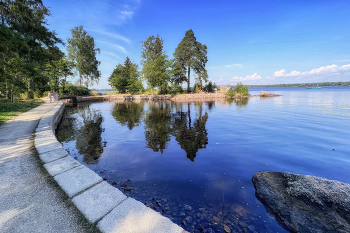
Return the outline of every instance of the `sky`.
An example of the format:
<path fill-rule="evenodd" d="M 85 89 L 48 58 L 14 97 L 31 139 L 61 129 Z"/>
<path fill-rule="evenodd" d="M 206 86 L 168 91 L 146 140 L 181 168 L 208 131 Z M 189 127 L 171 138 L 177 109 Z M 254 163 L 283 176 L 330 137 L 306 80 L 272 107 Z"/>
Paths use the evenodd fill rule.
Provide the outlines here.
<path fill-rule="evenodd" d="M 141 41 L 145 41 L 149 36 L 158 34 L 164 41 L 164 49 L 171 60 L 176 48 L 184 36 L 187 30 L 192 29 L 197 40 L 208 47 L 206 68 L 210 79 L 218 85 L 236 85 L 238 81 L 249 85 L 319 82 L 350 81 L 350 0 L 239 0 L 203 0 L 199 1 L 183 0 L 170 1 L 158 0 L 59 0 L 43 0 L 44 5 L 49 8 L 52 15 L 48 17 L 49 29 L 54 30 L 64 41 L 71 36 L 70 30 L 76 26 L 82 26 L 95 40 L 96 47 L 102 51 L 96 58 L 102 63 L 99 67 L 102 75 L 98 85 L 91 87 L 101 89 L 110 87 L 107 80 L 118 63 L 123 64 L 127 56 L 141 67 Z M 191 77 L 191 87 L 195 78 Z M 64 52 L 66 47 L 60 46 Z"/>

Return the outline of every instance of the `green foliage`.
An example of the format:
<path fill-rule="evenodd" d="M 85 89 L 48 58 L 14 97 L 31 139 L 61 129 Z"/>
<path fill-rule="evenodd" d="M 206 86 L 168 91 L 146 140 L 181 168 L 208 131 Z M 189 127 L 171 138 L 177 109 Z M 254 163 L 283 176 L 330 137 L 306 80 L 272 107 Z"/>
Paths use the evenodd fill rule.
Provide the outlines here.
<path fill-rule="evenodd" d="M 158 34 L 156 38 L 152 35 L 147 38 L 147 40 L 142 42 L 141 53 L 141 64 L 144 65 L 144 63 L 148 62 L 149 61 L 155 61 L 158 57 L 159 56 L 164 54 L 163 49 L 163 39 L 160 38 Z"/>
<path fill-rule="evenodd" d="M 169 74 L 167 70 L 167 63 L 166 56 L 164 55 L 159 55 L 156 60 L 152 62 L 150 61 L 146 62 L 143 69 L 144 76 L 147 80 L 149 86 L 153 88 L 158 88 L 160 94 L 165 94 L 168 92 L 169 86 L 170 78 Z"/>
<path fill-rule="evenodd" d="M 175 95 L 179 94 L 183 94 L 184 92 L 184 90 L 181 86 L 174 83 L 170 86 L 170 94 L 174 96 Z"/>
<path fill-rule="evenodd" d="M 118 64 L 114 70 L 113 71 L 109 79 L 108 80 L 109 84 L 114 88 L 120 93 L 125 93 L 128 91 L 127 90 L 132 94 L 138 93 L 142 93 L 144 89 L 143 88 L 142 81 L 141 81 L 139 72 L 137 70 L 138 65 L 132 62 L 131 62 L 129 58 L 127 57 L 124 63 L 124 65 Z"/>
<path fill-rule="evenodd" d="M 174 55 L 173 53 L 175 59 L 178 64 L 176 68 L 182 76 L 187 70 L 188 74 L 187 78 L 188 88 L 188 92 L 190 88 L 190 70 L 192 69 L 197 74 L 197 78 L 199 82 L 203 81 L 207 82 L 208 76 L 205 67 L 206 62 L 208 61 L 207 56 L 207 47 L 204 43 L 204 45 L 197 41 L 191 28 L 190 30 L 186 31 L 185 36 L 179 44 L 175 50 Z M 180 68 L 181 65 L 181 70 Z"/>
<path fill-rule="evenodd" d="M 198 85 L 194 87 L 194 89 L 195 93 L 199 93 L 200 91 L 200 87 Z"/>
<path fill-rule="evenodd" d="M 211 93 L 213 93 L 217 87 L 215 83 L 212 83 L 210 80 L 208 84 L 204 86 L 203 90 L 206 92 Z"/>
<path fill-rule="evenodd" d="M 47 63 L 45 67 L 44 73 L 49 79 L 50 90 L 53 91 L 57 91 L 59 88 L 60 85 L 64 90 L 64 88 L 67 82 L 66 80 L 67 76 L 71 76 L 74 74 L 73 71 L 75 65 L 72 61 L 66 60 L 68 59 L 64 57 L 58 60 L 53 60 Z"/>
<path fill-rule="evenodd" d="M 91 92 L 88 88 L 84 86 L 80 86 L 71 84 L 67 84 L 63 90 L 63 88 L 62 86 L 59 90 L 59 94 L 61 97 L 66 96 L 88 96 L 92 93 Z"/>
<path fill-rule="evenodd" d="M 244 85 L 240 82 L 238 82 L 234 89 L 231 89 L 227 92 L 225 94 L 231 97 L 236 96 L 234 95 L 238 94 L 242 96 L 248 96 L 249 94 L 249 90 L 247 85 Z"/>
<path fill-rule="evenodd" d="M 96 59 L 96 54 L 100 53 L 100 49 L 95 47 L 94 38 L 87 33 L 83 28 L 83 26 L 78 26 L 71 29 L 72 38 L 67 38 L 68 45 L 67 47 L 68 55 L 69 59 L 75 62 L 77 70 L 79 73 L 80 78 L 79 80 L 81 86 L 83 83 L 87 86 L 95 84 L 93 83 L 98 83 L 100 76 L 101 78 L 101 72 L 97 69 L 101 62 Z"/>
<path fill-rule="evenodd" d="M 7 94 L 7 98 L 10 98 L 9 92 L 13 100 L 13 93 L 20 91 L 25 92 L 22 90 L 23 82 L 27 82 L 28 92 L 28 97 L 33 98 L 34 87 L 38 87 L 42 88 L 44 83 L 48 81 L 46 77 L 41 74 L 45 63 L 51 60 L 62 56 L 62 53 L 56 44 L 63 44 L 63 41 L 56 37 L 55 31 L 50 31 L 46 26 L 47 24 L 46 17 L 50 15 L 49 10 L 43 4 L 41 0 L 15 0 L 17 1 L 3 0 L 0 9 L 2 18 L 1 35 L 1 59 L 11 66 L 17 68 L 14 69 L 1 62 L 0 73 L 6 77 L 0 77 L 0 82 L 5 82 L 5 87 Z"/>
<path fill-rule="evenodd" d="M 170 76 L 168 70 L 169 62 L 167 61 L 167 57 L 163 51 L 163 40 L 159 36 L 155 37 L 152 34 L 147 40 L 143 42 L 141 56 L 142 57 L 141 64 L 143 64 L 142 74 L 150 87 L 159 89 L 160 94 L 164 94 L 168 92 L 168 88 L 170 80 Z"/>
<path fill-rule="evenodd" d="M 169 68 L 170 66 L 169 74 L 171 78 L 171 82 L 177 85 L 179 85 L 183 83 L 183 82 L 187 82 L 186 70 L 180 63 L 175 60 L 177 59 L 173 59 L 169 61 Z"/>

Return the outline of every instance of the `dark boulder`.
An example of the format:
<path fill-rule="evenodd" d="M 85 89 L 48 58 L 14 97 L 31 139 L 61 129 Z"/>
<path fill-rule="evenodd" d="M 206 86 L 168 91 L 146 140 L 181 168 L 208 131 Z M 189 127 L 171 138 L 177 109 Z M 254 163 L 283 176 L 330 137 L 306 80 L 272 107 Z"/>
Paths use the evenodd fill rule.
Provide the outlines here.
<path fill-rule="evenodd" d="M 255 195 L 265 206 L 269 212 L 275 215 L 277 221 L 286 229 L 291 232 L 337 232 L 346 233 L 350 232 L 350 185 L 345 183 L 314 176 L 275 172 L 267 172 L 259 171 L 253 176 L 252 181 L 256 191 Z"/>

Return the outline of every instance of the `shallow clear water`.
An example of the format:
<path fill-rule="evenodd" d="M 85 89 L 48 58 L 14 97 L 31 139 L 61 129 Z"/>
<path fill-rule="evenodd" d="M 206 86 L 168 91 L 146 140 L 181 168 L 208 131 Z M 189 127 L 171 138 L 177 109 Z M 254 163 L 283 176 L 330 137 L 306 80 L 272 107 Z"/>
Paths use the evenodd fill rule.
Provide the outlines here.
<path fill-rule="evenodd" d="M 313 175 L 350 183 L 348 172 L 350 164 L 350 87 L 321 89 L 289 88 L 264 88 L 263 90 L 283 95 L 279 97 L 267 98 L 254 97 L 239 102 L 224 100 L 205 102 L 143 102 L 139 103 L 123 102 L 111 102 L 84 104 L 72 107 L 67 107 L 66 118 L 61 124 L 58 139 L 73 157 L 99 174 L 118 189 L 125 190 L 125 194 L 143 202 L 171 219 L 189 232 L 199 232 L 197 228 L 211 229 L 216 232 L 223 232 L 224 223 L 234 232 L 286 232 L 266 210 L 264 206 L 257 200 L 251 178 L 258 171 L 274 171 Z M 251 94 L 258 94 L 261 89 L 250 89 Z"/>

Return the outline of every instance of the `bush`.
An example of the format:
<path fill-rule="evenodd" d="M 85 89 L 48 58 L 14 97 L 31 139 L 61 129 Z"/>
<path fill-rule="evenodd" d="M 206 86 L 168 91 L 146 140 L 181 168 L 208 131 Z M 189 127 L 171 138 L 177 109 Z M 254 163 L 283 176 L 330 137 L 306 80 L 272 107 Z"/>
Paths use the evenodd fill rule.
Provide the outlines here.
<path fill-rule="evenodd" d="M 200 91 L 199 86 L 196 86 L 194 91 L 196 92 L 194 93 L 199 93 Z"/>
<path fill-rule="evenodd" d="M 40 91 L 42 90 L 37 89 L 36 91 L 35 89 L 34 96 L 36 98 L 42 98 L 44 96 L 44 92 Z"/>
<path fill-rule="evenodd" d="M 67 84 L 64 89 L 63 91 L 63 88 L 60 88 L 59 93 L 60 97 L 67 96 L 88 96 L 92 93 L 91 92 L 88 88 L 84 86 L 80 86 L 69 84 Z"/>
<path fill-rule="evenodd" d="M 179 85 L 173 84 L 170 86 L 170 93 L 173 97 L 174 96 L 178 94 L 182 94 L 184 93 L 184 89 Z"/>
<path fill-rule="evenodd" d="M 248 96 L 249 94 L 249 90 L 247 85 L 243 85 L 240 81 L 239 84 L 238 82 L 234 89 L 231 89 L 225 93 L 227 95 L 231 97 L 232 97 L 238 94 L 242 96 Z"/>
<path fill-rule="evenodd" d="M 212 93 L 216 90 L 214 89 L 217 88 L 216 84 L 211 82 L 210 80 L 209 82 L 203 89 L 205 92 Z"/>

